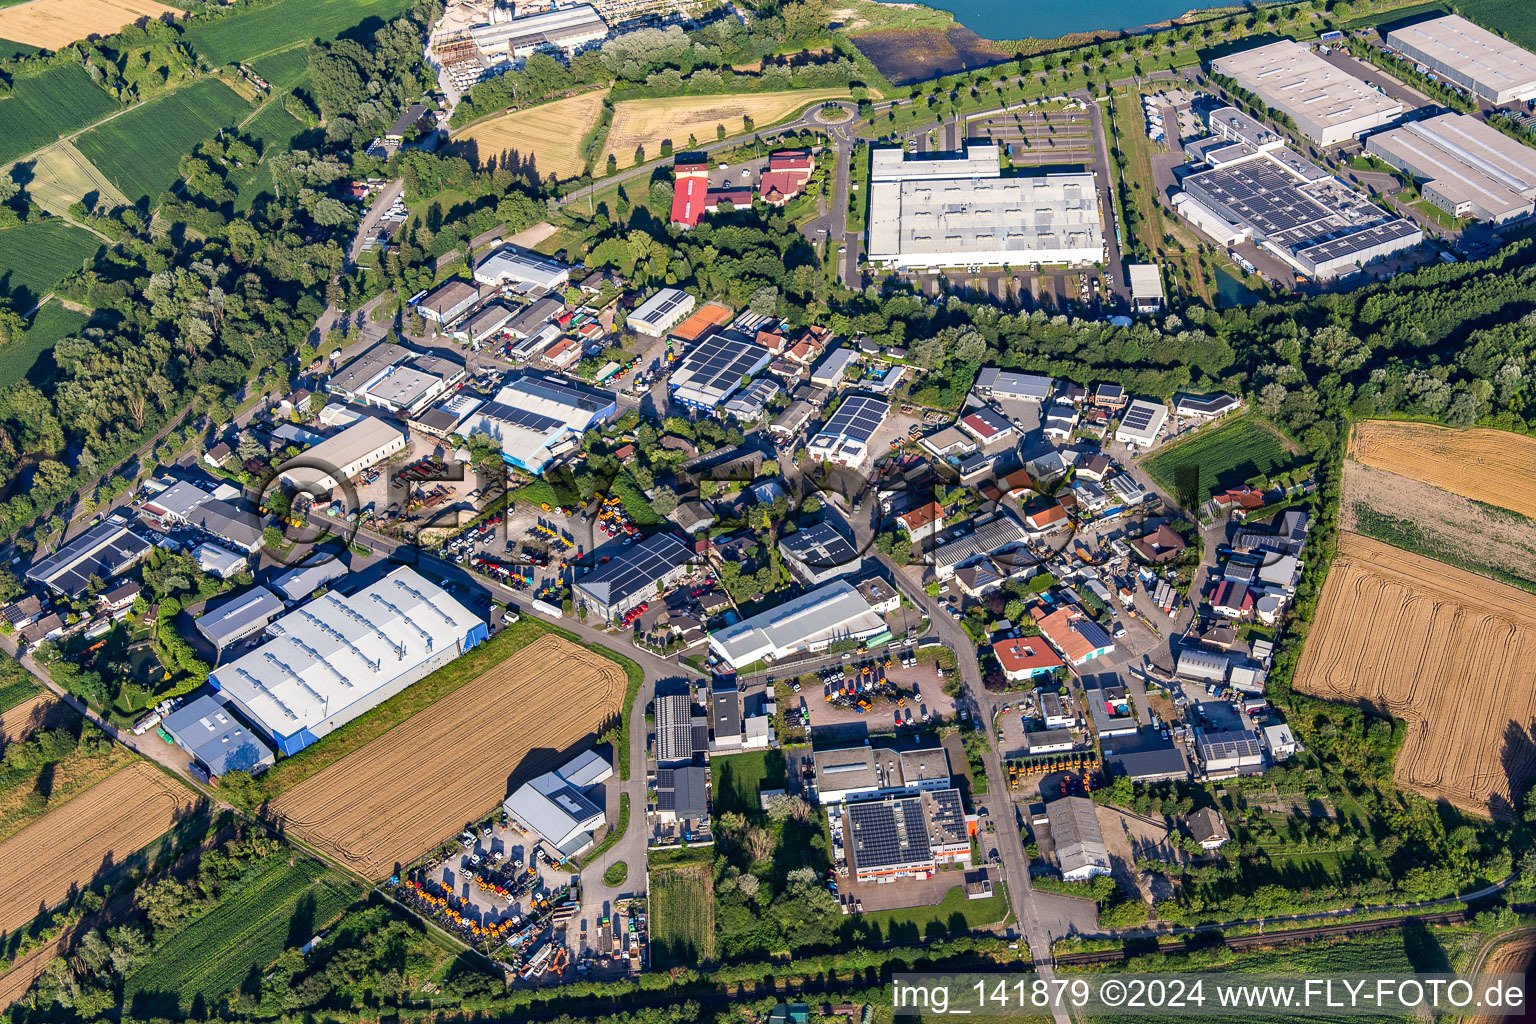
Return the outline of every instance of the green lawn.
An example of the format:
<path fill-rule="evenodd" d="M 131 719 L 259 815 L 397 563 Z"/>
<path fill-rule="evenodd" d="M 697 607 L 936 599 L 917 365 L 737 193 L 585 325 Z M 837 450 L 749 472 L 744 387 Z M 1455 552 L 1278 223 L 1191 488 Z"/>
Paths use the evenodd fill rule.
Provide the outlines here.
<path fill-rule="evenodd" d="M 966 898 L 964 886 L 958 883 L 947 892 L 940 904 L 864 913 L 846 922 L 843 929 L 845 939 L 851 942 L 870 943 L 914 943 L 947 935 L 960 934 L 1002 922 L 1009 914 L 1006 888 L 999 883 L 990 898 L 971 900 Z"/>
<path fill-rule="evenodd" d="M 213 79 L 203 79 L 135 109 L 78 137 L 76 145 L 132 202 L 145 197 L 153 199 L 172 187 L 179 178 L 179 161 L 200 143 L 244 119 L 251 111 L 251 105 L 221 82 Z"/>
<path fill-rule="evenodd" d="M 74 334 L 87 324 L 88 316 L 68 309 L 56 300 L 47 303 L 38 310 L 20 343 L 14 342 L 0 349 L 0 380 L 15 381 L 34 376 L 50 376 L 44 372 L 40 372 L 39 363 L 60 339 Z"/>
<path fill-rule="evenodd" d="M 66 63 L 32 75 L 15 77 L 12 96 L 0 100 L 0 163 L 5 163 L 56 141 L 59 136 L 80 129 L 119 109 L 119 104 L 91 80 L 79 64 Z"/>
<path fill-rule="evenodd" d="M 732 811 L 744 814 L 759 814 L 759 793 L 761 789 L 783 789 L 786 783 L 786 771 L 784 757 L 781 751 L 766 750 L 727 755 L 717 755 L 711 758 L 711 768 L 714 805 L 717 813 Z"/>
<path fill-rule="evenodd" d="M 189 45 L 216 66 L 249 60 L 254 57 L 316 40 L 330 41 L 357 28 L 365 44 L 377 29 L 403 12 L 410 5 L 404 0 L 277 0 L 266 5 L 247 5 L 231 16 L 192 20 L 182 36 Z"/>
<path fill-rule="evenodd" d="M 653 966 L 685 965 L 694 967 L 715 957 L 714 901 L 711 865 L 705 862 L 651 867 L 650 876 L 649 905 Z"/>
<path fill-rule="evenodd" d="M 214 909 L 180 930 L 158 948 L 148 962 L 128 979 L 124 995 L 136 1014 L 152 1011 L 174 1015 L 177 1008 L 198 999 L 213 1001 L 275 961 L 286 948 L 302 945 L 361 896 L 361 889 L 346 876 L 306 857 L 291 865 L 283 854 L 266 863 L 265 870 L 230 894 Z"/>
<path fill-rule="evenodd" d="M 1224 424 L 1200 431 L 1144 460 L 1141 465 L 1155 480 L 1187 506 L 1205 501 L 1214 490 L 1240 485 L 1253 477 L 1270 475 L 1291 465 L 1296 460 L 1273 432 L 1248 417 L 1241 417 Z"/>
<path fill-rule="evenodd" d="M 96 236 L 61 219 L 51 218 L 27 223 L 0 232 L 0 294 L 19 314 L 28 311 L 63 278 L 80 269 L 84 260 L 94 257 L 102 245 Z M 14 357 L 17 367 L 24 363 L 29 369 L 36 356 L 35 351 L 29 359 L 24 353 Z M 51 315 L 44 327 L 44 336 L 62 327 Z M 9 364 L 13 358 L 8 350 L 0 359 L 0 367 Z M 15 379 L 7 375 L 4 380 Z"/>

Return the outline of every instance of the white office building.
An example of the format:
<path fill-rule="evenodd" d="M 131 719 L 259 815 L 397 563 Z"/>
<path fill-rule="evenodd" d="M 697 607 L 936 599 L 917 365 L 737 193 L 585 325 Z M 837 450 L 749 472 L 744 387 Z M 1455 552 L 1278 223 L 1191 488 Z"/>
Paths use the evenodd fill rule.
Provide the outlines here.
<path fill-rule="evenodd" d="M 1328 63 L 1307 47 L 1286 39 L 1212 60 L 1211 71 L 1230 78 L 1271 107 L 1288 115 L 1303 135 L 1322 146 L 1336 145 L 1393 121 L 1405 111 L 1402 103 L 1373 89 L 1363 81 Z"/>
<path fill-rule="evenodd" d="M 1088 265 L 1105 259 L 1102 223 L 1093 173 L 1061 173 L 1002 176 L 996 144 L 971 144 L 962 158 L 905 160 L 902 150 L 884 149 L 873 151 L 868 254 L 870 262 L 904 270 L 963 266 Z"/>
<path fill-rule="evenodd" d="M 1388 45 L 1452 83 L 1493 104 L 1499 105 L 1536 99 L 1536 55 L 1460 16 L 1449 15 L 1394 29 L 1387 34 Z"/>
<path fill-rule="evenodd" d="M 1167 405 L 1137 399 L 1127 407 L 1115 434 L 1115 440 L 1119 443 L 1149 448 L 1155 441 L 1168 416 Z"/>

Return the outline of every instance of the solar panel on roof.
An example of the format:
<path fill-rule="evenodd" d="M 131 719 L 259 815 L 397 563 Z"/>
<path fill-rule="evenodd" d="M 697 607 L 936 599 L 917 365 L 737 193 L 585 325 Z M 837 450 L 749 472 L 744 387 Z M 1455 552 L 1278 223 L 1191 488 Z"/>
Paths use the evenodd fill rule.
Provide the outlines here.
<path fill-rule="evenodd" d="M 852 396 L 845 401 L 827 422 L 822 433 L 844 436 L 866 444 L 881 425 L 889 407 L 885 401 L 865 396 Z"/>

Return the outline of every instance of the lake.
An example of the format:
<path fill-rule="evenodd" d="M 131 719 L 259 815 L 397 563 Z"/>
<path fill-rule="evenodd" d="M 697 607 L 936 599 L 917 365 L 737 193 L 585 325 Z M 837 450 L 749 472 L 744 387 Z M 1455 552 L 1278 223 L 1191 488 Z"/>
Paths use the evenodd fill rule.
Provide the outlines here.
<path fill-rule="evenodd" d="M 1169 20 L 1204 6 L 1196 0 L 924 0 L 925 5 L 953 13 L 960 24 L 987 39 L 1006 40 L 1030 38 L 1047 39 L 1072 33 L 1104 29 L 1109 30 L 1132 29 Z"/>

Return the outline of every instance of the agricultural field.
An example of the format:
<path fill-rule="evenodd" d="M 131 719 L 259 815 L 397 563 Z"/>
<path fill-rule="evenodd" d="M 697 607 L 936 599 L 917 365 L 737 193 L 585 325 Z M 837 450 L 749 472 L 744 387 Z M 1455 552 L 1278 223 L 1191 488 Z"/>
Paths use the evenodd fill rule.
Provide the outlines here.
<path fill-rule="evenodd" d="M 729 136 L 743 133 L 743 116 L 750 116 L 758 128 L 765 128 L 822 100 L 848 97 L 846 88 L 825 88 L 754 94 L 626 100 L 615 105 L 613 121 L 597 164 L 603 167 L 609 154 L 614 154 L 620 168 L 633 164 L 637 146 L 644 146 L 646 159 L 654 159 L 661 155 L 661 142 L 670 139 L 676 151 L 686 151 L 690 134 L 703 143 L 717 139 L 717 126 L 723 125 Z"/>
<path fill-rule="evenodd" d="M 717 813 L 729 811 L 746 814 L 760 814 L 759 792 L 763 788 L 776 789 L 785 787 L 786 767 L 781 751 L 763 750 L 714 757 L 711 761 L 713 798 Z"/>
<path fill-rule="evenodd" d="M 5 712 L 26 702 L 42 692 L 31 674 L 14 659 L 0 652 L 0 712 Z M 20 378 L 7 375 L 4 379 L 15 380 Z M 8 731 L 0 735 L 10 736 Z M 0 366 L 0 373 L 4 373 L 4 369 Z"/>
<path fill-rule="evenodd" d="M 504 166 L 503 153 L 515 153 L 524 160 L 531 157 L 540 178 L 552 173 L 561 179 L 575 177 L 585 169 L 582 144 L 598 121 L 607 90 L 595 90 L 553 102 L 484 120 L 454 134 L 456 146 L 480 168 L 493 159 Z"/>
<path fill-rule="evenodd" d="M 1499 32 L 1519 45 L 1536 51 L 1536 9 L 1526 0 L 1459 0 L 1455 5 L 1456 12 Z"/>
<path fill-rule="evenodd" d="M 51 300 L 38 310 L 20 342 L 15 342 L 0 348 L 0 379 L 9 381 L 29 379 L 36 383 L 39 379 L 49 377 L 53 368 L 52 359 L 44 359 L 58 341 L 76 333 L 90 321 L 87 316 L 63 306 L 59 300 Z"/>
<path fill-rule="evenodd" d="M 174 1015 L 196 998 L 213 1001 L 240 984 L 252 970 L 262 970 L 277 959 L 285 949 L 308 941 L 363 894 L 360 887 L 340 872 L 307 857 L 292 863 L 290 857 L 280 855 L 269 860 L 262 871 L 226 897 L 207 914 L 178 931 L 126 983 L 124 995 L 139 1014 Z"/>
<path fill-rule="evenodd" d="M 181 16 L 184 12 L 151 0 L 28 0 L 28 2 L 0 9 L 0 38 L 50 50 L 58 50 L 72 43 L 89 37 L 113 35 L 125 26 L 143 19 L 156 20 L 166 15 Z"/>
<path fill-rule="evenodd" d="M 251 110 L 251 105 L 219 80 L 203 79 L 161 98 L 148 102 L 78 137 L 76 147 L 133 202 L 145 196 L 153 199 L 172 187 L 179 178 L 179 160 L 217 132 L 242 120 Z"/>
<path fill-rule="evenodd" d="M 61 141 L 43 149 L 18 165 L 31 175 L 26 187 L 27 194 L 44 209 L 61 217 L 67 216 L 71 205 L 92 194 L 98 196 L 112 206 L 129 205 L 126 197 L 68 141 Z"/>
<path fill-rule="evenodd" d="M 1536 716 L 1536 607 L 1527 593 L 1354 533 L 1342 533 L 1295 676 L 1295 689 L 1325 699 L 1380 708 L 1406 724 L 1407 735 L 1395 763 L 1394 776 L 1401 785 L 1472 812 L 1506 819 L 1514 812 L 1514 801 L 1536 774 L 1536 749 L 1529 740 L 1529 725 Z"/>
<path fill-rule="evenodd" d="M 7 744 L 26 737 L 36 729 L 56 726 L 73 716 L 73 712 L 52 696 L 27 683 L 27 692 L 34 695 L 17 703 L 0 713 L 0 744 Z"/>
<path fill-rule="evenodd" d="M 27 313 L 61 280 L 81 268 L 84 261 L 93 257 L 101 247 L 100 239 L 89 232 L 59 219 L 50 219 L 30 222 L 0 232 L 0 297 L 8 301 L 17 312 Z"/>
<path fill-rule="evenodd" d="M 192 813 L 202 800 L 149 763 L 136 761 L 46 815 L 0 845 L 0 860 L 8 869 L 0 879 L 0 931 L 8 933 L 32 920 L 40 908 L 55 906 L 76 889 L 85 886 L 112 865 L 116 865 Z"/>
<path fill-rule="evenodd" d="M 1347 456 L 1360 464 L 1395 473 L 1470 499 L 1536 518 L 1536 438 L 1494 429 L 1456 429 L 1425 423 L 1399 421 L 1367 420 L 1354 425 Z"/>
<path fill-rule="evenodd" d="M 307 129 L 275 100 L 268 104 L 240 130 L 243 134 L 260 141 L 261 160 L 253 166 L 231 170 L 228 181 L 238 192 L 233 206 L 237 212 L 248 210 L 258 195 L 273 188 L 273 184 L 267 161 L 292 149 L 294 141 Z"/>
<path fill-rule="evenodd" d="M 1278 435 L 1249 417 L 1240 417 L 1225 424 L 1197 432 L 1187 439 L 1164 448 L 1142 461 L 1143 468 L 1162 486 L 1188 505 L 1199 504 L 1208 499 L 1213 491 L 1239 485 L 1256 476 L 1268 476 L 1289 467 L 1296 457 Z"/>
<path fill-rule="evenodd" d="M 0 163 L 6 163 L 58 140 L 60 135 L 71 133 L 102 119 L 120 108 L 116 101 L 92 81 L 81 66 L 71 63 L 49 68 L 37 74 L 20 75 L 14 78 L 12 96 L 0 100 Z"/>
<path fill-rule="evenodd" d="M 362 28 L 365 38 L 410 6 L 405 0 L 277 0 L 271 4 L 245 9 L 236 14 L 206 19 L 193 18 L 183 35 L 188 44 L 215 66 L 247 61 L 254 57 L 316 40 L 331 41 L 355 28 Z"/>
<path fill-rule="evenodd" d="M 492 810 L 509 793 L 509 784 L 557 766 L 571 748 L 618 720 L 628 681 L 620 665 L 548 633 L 392 729 L 290 789 L 269 806 L 274 819 L 298 837 L 347 861 L 368 877 L 384 878 L 399 865 L 410 864 L 471 820 Z"/>
<path fill-rule="evenodd" d="M 1526 933 L 1510 938 L 1495 945 L 1476 967 L 1477 973 L 1492 974 L 1526 974 L 1536 961 L 1536 934 Z M 1486 1014 L 1465 1018 L 1466 1024 L 1500 1024 L 1500 1021 L 1513 1019 L 1500 1014 Z"/>
<path fill-rule="evenodd" d="M 650 875 L 649 904 L 653 965 L 657 967 L 675 965 L 693 966 L 713 960 L 715 955 L 715 931 L 712 865 L 707 862 L 651 866 Z"/>
<path fill-rule="evenodd" d="M 273 53 L 251 61 L 249 66 L 276 91 L 291 89 L 300 83 L 308 74 L 308 55 L 307 46 L 301 46 Z"/>

